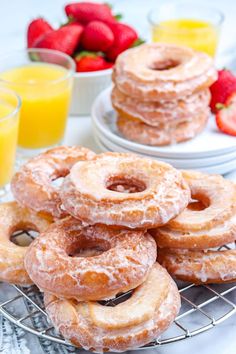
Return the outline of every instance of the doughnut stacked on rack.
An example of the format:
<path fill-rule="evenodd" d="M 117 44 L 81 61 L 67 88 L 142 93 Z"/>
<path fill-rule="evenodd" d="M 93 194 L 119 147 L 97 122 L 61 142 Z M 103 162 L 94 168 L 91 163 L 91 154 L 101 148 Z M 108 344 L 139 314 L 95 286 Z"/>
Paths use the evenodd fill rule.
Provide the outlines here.
<path fill-rule="evenodd" d="M 16 201 L 0 205 L 0 280 L 23 285 L 36 284 L 43 291 L 46 311 L 53 324 L 66 339 L 76 346 L 93 351 L 124 351 L 142 346 L 159 337 L 175 319 L 180 307 L 180 297 L 177 287 L 166 269 L 175 277 L 198 283 L 227 282 L 236 280 L 236 250 L 213 250 L 236 240 L 235 185 L 221 177 L 194 172 L 179 172 L 168 164 L 131 154 L 107 153 L 97 155 L 83 147 L 57 147 L 29 160 L 13 177 L 11 187 Z M 19 230 L 34 230 L 41 233 L 28 247 L 21 247 L 11 242 L 11 234 Z M 113 305 L 115 296 L 126 293 L 125 300 L 112 307 L 103 305 L 108 298 Z M 51 182 L 61 177 L 66 177 L 59 189 Z"/>
<path fill-rule="evenodd" d="M 31 243 L 24 256 L 25 271 L 44 294 L 46 310 L 53 324 L 63 336 L 76 346 L 95 351 L 126 351 L 146 344 L 158 337 L 173 322 L 180 308 L 180 296 L 176 285 L 165 269 L 156 262 L 157 255 L 156 242 L 146 229 L 162 226 L 183 211 L 190 200 L 190 190 L 181 173 L 169 165 L 155 160 L 145 159 L 132 154 L 108 153 L 97 155 L 86 149 L 78 147 L 74 148 L 58 147 L 32 159 L 14 175 L 11 186 L 14 197 L 21 206 L 29 208 L 52 224 Z M 100 301 L 113 298 L 128 291 L 130 298 L 114 307 L 105 307 Z M 61 176 L 66 176 L 59 190 L 51 182 Z"/>
<path fill-rule="evenodd" d="M 193 138 L 203 130 L 207 123 L 209 115 L 209 103 L 210 97 L 209 86 L 217 79 L 217 73 L 212 60 L 207 54 L 198 52 L 188 48 L 165 43 L 156 43 L 154 44 L 147 44 L 127 50 L 118 57 L 114 67 L 113 76 L 114 87 L 112 91 L 112 104 L 117 113 L 117 127 L 121 134 L 126 138 L 142 144 L 157 146 L 167 145 L 184 141 Z"/>
<path fill-rule="evenodd" d="M 235 247 L 236 235 L 236 187 L 234 183 L 225 179 L 218 175 L 208 175 L 198 172 L 188 171 L 184 171 L 183 175 L 190 187 L 193 201 L 178 217 L 172 220 L 166 225 L 160 228 L 153 230 L 152 234 L 155 238 L 159 248 L 158 253 L 158 260 L 168 271 L 172 275 L 179 279 L 192 282 L 197 284 L 212 283 L 224 283 L 236 281 L 236 251 Z"/>

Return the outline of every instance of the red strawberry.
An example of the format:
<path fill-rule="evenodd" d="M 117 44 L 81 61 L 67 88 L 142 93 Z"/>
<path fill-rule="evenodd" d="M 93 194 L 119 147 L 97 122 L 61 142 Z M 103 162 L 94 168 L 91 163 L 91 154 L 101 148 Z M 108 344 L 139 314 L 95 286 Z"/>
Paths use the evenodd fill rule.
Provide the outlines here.
<path fill-rule="evenodd" d="M 113 67 L 113 63 L 110 63 L 105 60 L 103 56 L 96 54 L 98 53 L 88 52 L 85 51 L 80 53 L 75 57 L 76 65 L 76 71 L 79 72 L 89 72 L 103 70 Z"/>
<path fill-rule="evenodd" d="M 114 37 L 113 33 L 109 27 L 104 23 L 100 21 L 91 21 L 85 28 L 82 37 L 81 42 L 84 49 L 92 51 L 100 51 L 105 52 L 110 47 L 111 47 L 114 41 Z"/>
<path fill-rule="evenodd" d="M 89 22 L 97 20 L 105 22 L 114 22 L 115 20 L 112 14 L 111 8 L 106 4 L 101 4 L 86 2 L 78 2 L 80 3 L 75 3 L 69 4 L 65 6 L 65 11 L 68 17 L 76 19 L 76 20 L 84 25 L 88 24 Z"/>
<path fill-rule="evenodd" d="M 225 104 L 226 101 L 229 96 L 230 95 L 234 92 L 236 92 L 236 77 L 228 70 L 223 69 L 223 70 L 218 71 L 218 78 L 216 82 L 212 84 L 210 88 L 211 94 L 211 99 L 210 106 L 213 113 L 217 113 L 217 105 L 218 103 Z"/>
<path fill-rule="evenodd" d="M 220 109 L 219 109 L 216 115 L 216 123 L 219 129 L 223 132 L 229 135 L 236 136 L 236 92 L 234 92 L 234 93 L 230 95 L 226 101 L 225 105 L 221 105 L 224 106 Z"/>
<path fill-rule="evenodd" d="M 113 43 L 112 47 L 110 47 L 106 53 L 107 58 L 111 61 L 115 61 L 115 60 L 119 54 L 132 46 L 138 38 L 138 35 L 134 29 L 129 26 L 122 23 L 116 23 L 108 25 L 111 29 L 113 33 L 115 39 Z"/>
<path fill-rule="evenodd" d="M 29 24 L 27 32 L 27 46 L 28 48 L 32 48 L 33 47 L 35 42 L 43 35 L 51 31 L 53 31 L 53 29 L 49 23 L 42 18 L 39 18 L 34 20 Z"/>
<path fill-rule="evenodd" d="M 39 38 L 40 39 L 36 42 L 35 47 L 40 48 L 44 48 L 57 50 L 65 53 L 69 55 L 72 55 L 79 44 L 81 35 L 83 31 L 83 27 L 78 24 L 74 24 L 69 26 L 64 26 L 55 31 L 50 32 L 48 33 L 44 36 Z"/>

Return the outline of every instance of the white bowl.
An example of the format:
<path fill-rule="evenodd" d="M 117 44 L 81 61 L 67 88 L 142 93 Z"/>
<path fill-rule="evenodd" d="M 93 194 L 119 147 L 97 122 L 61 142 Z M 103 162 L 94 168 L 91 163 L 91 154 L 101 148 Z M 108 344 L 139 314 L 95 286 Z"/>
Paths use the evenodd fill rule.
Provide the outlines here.
<path fill-rule="evenodd" d="M 92 105 L 94 101 L 98 94 L 106 88 L 111 85 L 111 81 L 112 69 L 103 70 L 94 72 L 82 73 L 75 73 L 74 77 L 74 81 L 72 93 L 72 98 L 70 110 L 70 115 L 90 115 Z"/>

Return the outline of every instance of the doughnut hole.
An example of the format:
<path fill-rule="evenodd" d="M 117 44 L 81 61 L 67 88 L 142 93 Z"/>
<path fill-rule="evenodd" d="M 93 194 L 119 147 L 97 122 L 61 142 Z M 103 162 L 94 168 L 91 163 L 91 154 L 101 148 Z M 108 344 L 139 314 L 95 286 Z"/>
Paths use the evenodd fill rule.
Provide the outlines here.
<path fill-rule="evenodd" d="M 58 169 L 56 173 L 50 177 L 50 184 L 55 188 L 59 189 L 61 186 L 66 176 L 70 173 L 70 169 L 66 168 L 60 168 L 62 169 Z"/>
<path fill-rule="evenodd" d="M 93 240 L 89 237 L 83 234 L 77 235 L 79 234 L 74 234 L 67 238 L 68 243 L 65 250 L 69 257 L 80 257 L 84 258 L 95 257 L 100 255 L 105 252 L 111 248 L 110 242 L 95 237 Z M 109 280 L 106 274 L 101 273 L 100 275 L 96 274 L 95 276 L 94 272 L 86 271 L 86 277 L 81 281 L 81 285 L 85 286 L 89 286 L 97 284 L 106 284 Z"/>
<path fill-rule="evenodd" d="M 63 182 L 65 177 L 66 177 L 67 173 L 65 176 L 60 176 L 52 180 L 51 181 L 51 185 L 54 187 L 59 189 L 61 186 Z"/>
<path fill-rule="evenodd" d="M 76 239 L 73 238 L 73 242 L 68 246 L 67 250 L 67 254 L 71 257 L 84 257 L 82 258 L 89 257 L 93 257 L 98 256 L 103 253 L 109 250 L 110 248 L 110 244 L 106 241 L 97 239 L 92 241 L 92 240 L 81 236 Z"/>
<path fill-rule="evenodd" d="M 26 227 L 18 226 L 20 227 L 15 227 L 10 236 L 10 241 L 18 246 L 24 247 L 28 247 L 31 243 L 38 235 L 40 233 L 33 226 L 29 227 L 24 226 Z"/>
<path fill-rule="evenodd" d="M 180 62 L 174 59 L 173 59 L 169 58 L 171 59 L 158 60 L 153 62 L 149 64 L 149 68 L 152 70 L 156 71 L 160 71 L 169 70 L 174 68 L 180 65 Z"/>
<path fill-rule="evenodd" d="M 116 306 L 119 304 L 124 302 L 131 298 L 133 293 L 133 290 L 131 290 L 125 293 L 121 293 L 116 295 L 116 297 L 108 300 L 105 300 L 97 301 L 100 305 L 105 306 L 115 307 Z"/>
<path fill-rule="evenodd" d="M 200 211 L 204 210 L 210 206 L 210 202 L 209 198 L 205 195 L 201 194 L 192 194 L 191 197 L 192 201 L 189 203 L 187 208 L 192 211 Z"/>
<path fill-rule="evenodd" d="M 138 193 L 143 192 L 146 188 L 146 184 L 142 181 L 134 177 L 120 176 L 111 176 L 106 182 L 106 188 L 109 190 L 120 193 Z"/>
<path fill-rule="evenodd" d="M 63 182 L 65 177 L 70 173 L 70 169 L 66 168 L 60 168 L 58 169 L 57 169 L 56 173 L 55 173 L 49 177 L 49 181 L 51 185 L 55 188 L 59 189 L 61 186 Z"/>

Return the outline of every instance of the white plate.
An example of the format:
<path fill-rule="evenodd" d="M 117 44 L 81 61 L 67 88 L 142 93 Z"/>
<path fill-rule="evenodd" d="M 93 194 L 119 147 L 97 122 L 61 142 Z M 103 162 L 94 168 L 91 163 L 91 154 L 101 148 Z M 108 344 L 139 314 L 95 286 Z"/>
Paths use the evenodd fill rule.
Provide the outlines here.
<path fill-rule="evenodd" d="M 215 174 L 226 174 L 234 170 L 235 170 L 235 160 L 233 160 L 225 163 L 219 164 L 213 166 L 196 168 L 186 168 L 184 169 L 189 169 L 201 171 L 206 173 Z M 101 152 L 102 152 L 113 151 L 107 147 L 98 137 L 99 136 L 95 136 L 95 140 Z M 154 157 L 152 157 L 156 159 L 158 158 Z M 173 166 L 177 168 L 177 167 L 173 165 Z"/>
<path fill-rule="evenodd" d="M 192 140 L 182 143 L 161 147 L 154 147 L 140 144 L 127 140 L 120 135 L 116 128 L 114 111 L 112 108 L 110 96 L 111 92 L 111 88 L 108 88 L 99 95 L 92 106 L 92 119 L 93 123 L 99 130 L 102 134 L 119 145 L 140 153 L 147 155 L 157 156 L 165 158 L 172 158 L 174 159 L 179 158 L 183 159 L 185 158 L 189 159 L 216 156 L 231 152 L 236 151 L 236 138 L 222 133 L 217 130 L 214 119 L 209 119 L 209 122 L 203 133 L 202 133 Z"/>
<path fill-rule="evenodd" d="M 124 152 L 128 152 L 141 154 L 143 156 L 147 156 L 155 158 L 158 158 L 163 161 L 171 164 L 177 168 L 185 168 L 192 169 L 190 168 L 208 167 L 214 165 L 223 163 L 234 160 L 236 161 L 236 151 L 225 154 L 218 156 L 214 156 L 205 158 L 187 159 L 174 159 L 164 158 L 159 156 L 143 154 L 139 152 L 126 148 L 112 141 L 105 136 L 100 132 L 96 126 L 93 127 L 94 135 L 98 137 L 101 142 L 108 147 L 111 151 Z M 236 164 L 235 167 L 236 169 Z"/>

